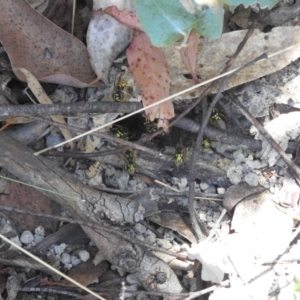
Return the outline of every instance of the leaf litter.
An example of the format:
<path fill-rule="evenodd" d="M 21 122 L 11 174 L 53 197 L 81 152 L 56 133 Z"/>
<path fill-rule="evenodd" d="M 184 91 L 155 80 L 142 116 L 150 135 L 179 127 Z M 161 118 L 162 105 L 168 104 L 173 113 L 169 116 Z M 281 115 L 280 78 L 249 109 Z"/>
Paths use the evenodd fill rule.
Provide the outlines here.
<path fill-rule="evenodd" d="M 221 259 L 227 260 L 227 264 L 231 266 L 229 272 L 227 268 L 225 268 L 224 272 L 235 273 L 236 269 L 243 272 L 248 268 L 243 269 L 244 267 L 243 262 L 239 261 L 239 255 L 241 251 L 237 248 L 241 245 L 245 245 L 254 246 L 253 241 L 258 239 L 258 235 L 261 239 L 259 240 L 261 241 L 257 247 L 261 247 L 262 244 L 266 246 L 264 249 L 264 253 L 268 255 L 270 254 L 267 246 L 261 242 L 271 241 L 276 243 L 274 245 L 280 244 L 278 245 L 287 247 L 286 246 L 289 242 L 288 238 L 290 237 L 291 227 L 291 220 L 292 219 L 288 218 L 288 226 L 285 228 L 279 226 L 283 223 L 280 221 L 279 223 L 278 219 L 287 217 L 281 214 L 274 217 L 274 222 L 269 219 L 269 213 L 271 210 L 273 214 L 273 206 L 268 206 L 270 202 L 263 200 L 259 200 L 259 197 L 257 197 L 252 201 L 255 206 L 258 201 L 262 206 L 266 203 L 267 210 L 266 208 L 267 213 L 264 215 L 262 211 L 253 209 L 253 207 L 247 207 L 251 201 L 246 202 L 242 203 L 246 206 L 239 209 L 242 213 L 242 217 L 240 217 L 238 222 L 232 223 L 232 229 L 235 229 L 236 232 L 228 237 L 222 237 L 226 240 L 228 238 L 229 244 L 236 249 L 228 251 L 231 253 L 232 257 L 228 261 L 228 258 L 221 255 L 220 258 Z M 270 235 L 267 240 L 264 240 L 264 237 L 268 235 L 270 231 L 274 230 L 276 232 L 282 228 L 283 232 L 282 236 L 286 239 L 282 244 L 278 242 L 279 236 Z M 225 293 L 233 292 L 230 296 L 231 299 L 234 296 L 240 295 L 240 297 L 244 296 L 250 290 L 239 292 L 234 294 L 234 289 L 222 290 L 221 294 L 224 298 Z M 266 227 L 268 232 L 260 232 L 263 222 L 259 219 L 257 214 L 261 214 L 263 221 L 267 220 L 268 222 Z M 250 254 L 250 248 L 245 247 L 242 252 L 250 255 L 246 257 L 249 258 L 248 263 L 253 261 L 253 253 Z M 290 133 L 283 132 L 281 136 L 288 136 L 287 140 L 289 140 L 291 136 L 296 136 L 299 134 L 296 132 Z M 253 231 L 253 221 L 251 224 L 251 219 L 254 219 L 259 229 L 254 235 Z M 204 261 L 208 262 L 212 257 L 211 253 L 215 253 L 218 251 L 209 250 L 207 256 Z M 237 210 L 237 206 L 234 212 L 234 217 L 238 218 L 240 212 Z M 251 226 L 246 224 L 244 219 L 250 219 Z M 245 218 L 245 213 L 249 213 L 251 211 L 252 215 Z M 242 153 L 237 151 L 232 155 L 236 156 Z M 269 284 L 265 282 L 264 293 L 266 293 L 266 287 Z M 259 75 L 255 74 L 255 78 L 260 77 L 262 73 L 257 74 Z M 276 223 L 276 219 L 279 227 L 275 227 L 272 225 Z M 212 296 L 211 299 L 217 299 L 217 293 L 215 293 L 214 298 Z M 272 164 L 268 156 L 269 161 L 267 162 L 270 167 Z M 136 228 L 136 231 L 140 232 L 142 228 Z M 246 152 L 242 152 L 245 156 L 250 154 Z M 238 235 L 240 236 L 236 243 L 235 239 Z M 272 249 L 278 254 L 281 251 Z M 261 297 L 262 294 L 259 294 L 257 297 Z M 296 58 L 298 54 L 294 52 Z M 236 224 L 241 223 L 241 227 Z M 242 231 L 244 236 L 240 235 Z M 249 237 L 252 232 L 253 236 Z M 278 160 L 277 156 L 275 159 L 273 160 Z M 258 253 L 260 254 L 259 250 L 254 256 Z M 221 278 L 220 274 L 217 278 Z M 256 290 L 259 291 L 259 290 L 256 286 Z M 223 254 L 227 252 L 224 250 Z M 171 56 L 165 56 L 168 58 Z M 199 250 L 200 254 L 202 250 Z M 245 260 L 245 256 L 244 258 L 241 260 Z M 217 264 L 214 261 L 213 264 Z M 213 273 L 215 271 L 209 271 Z M 218 250 L 221 249 L 217 247 Z M 246 230 L 246 235 L 245 232 L 245 228 Z M 245 176 L 246 172 L 245 174 L 242 176 Z M 275 214 L 276 216 L 277 210 Z M 196 73 L 197 75 L 197 70 Z M 203 187 L 204 189 L 204 184 Z"/>

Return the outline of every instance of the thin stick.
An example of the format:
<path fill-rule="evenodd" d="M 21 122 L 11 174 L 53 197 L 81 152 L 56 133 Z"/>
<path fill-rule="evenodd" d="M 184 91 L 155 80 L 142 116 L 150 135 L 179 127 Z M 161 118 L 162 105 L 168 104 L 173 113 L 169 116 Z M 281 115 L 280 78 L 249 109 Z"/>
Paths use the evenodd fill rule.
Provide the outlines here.
<path fill-rule="evenodd" d="M 127 115 L 121 117 L 105 124 L 95 128 L 83 134 L 73 137 L 73 138 L 63 142 L 51 147 L 46 148 L 40 151 L 34 153 L 34 155 L 38 155 L 47 151 L 64 145 L 72 141 L 80 138 L 91 133 L 104 128 L 125 119 L 130 117 L 162 103 L 193 90 L 197 88 L 224 77 L 231 74 L 235 73 L 239 68 L 238 68 L 231 70 L 215 77 L 200 83 L 184 90 L 180 92 L 176 93 L 161 100 L 144 107 L 133 112 Z M 269 57 L 272 57 L 278 55 L 282 53 L 290 50 L 299 45 L 300 43 L 298 43 L 294 45 L 286 48 L 270 55 Z M 259 60 L 262 61 L 268 58 L 263 58 L 265 59 Z"/>
<path fill-rule="evenodd" d="M 130 142 L 126 140 L 109 135 L 105 133 L 99 132 L 94 132 L 92 135 L 99 137 L 104 138 L 110 141 L 118 143 L 122 145 L 124 145 L 130 148 L 132 148 L 148 153 L 155 156 L 159 156 L 162 154 L 161 153 L 136 143 Z M 48 119 L 43 118 L 38 116 L 34 117 L 34 118 L 46 123 L 62 128 L 67 128 L 65 129 L 73 130 L 79 132 L 83 132 L 87 131 L 85 129 L 70 125 L 64 124 Z"/>
<path fill-rule="evenodd" d="M 105 300 L 105 298 L 103 298 L 89 289 L 84 286 L 58 270 L 54 268 L 28 251 L 24 249 L 7 238 L 4 235 L 0 234 L 0 238 L 2 239 L 9 244 L 16 248 L 30 257 L 36 261 L 49 269 L 55 273 L 61 276 L 75 285 L 80 288 L 84 290 L 94 296 L 98 299 Z"/>
<path fill-rule="evenodd" d="M 71 32 L 71 35 L 74 35 L 74 30 L 75 16 L 76 4 L 76 0 L 73 0 L 73 3 L 72 16 Z"/>
<path fill-rule="evenodd" d="M 192 224 L 196 234 L 199 241 L 204 239 L 205 235 L 203 234 L 197 221 L 196 215 L 194 207 L 195 185 L 195 163 L 198 156 L 199 150 L 201 146 L 205 128 L 209 122 L 210 116 L 215 105 L 219 99 L 224 88 L 229 79 L 230 79 L 238 73 L 248 67 L 252 65 L 261 60 L 265 60 L 268 55 L 264 54 L 253 60 L 237 70 L 236 72 L 229 76 L 225 77 L 222 81 L 221 85 L 209 108 L 205 117 L 202 122 L 201 128 L 198 135 L 190 163 L 189 184 L 189 211 L 191 219 Z"/>

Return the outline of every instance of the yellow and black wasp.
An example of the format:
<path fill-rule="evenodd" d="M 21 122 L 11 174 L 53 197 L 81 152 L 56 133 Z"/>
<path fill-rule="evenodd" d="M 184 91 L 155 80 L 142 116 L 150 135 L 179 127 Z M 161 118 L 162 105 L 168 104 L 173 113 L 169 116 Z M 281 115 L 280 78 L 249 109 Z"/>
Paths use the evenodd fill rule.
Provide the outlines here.
<path fill-rule="evenodd" d="M 181 166 L 187 162 L 187 148 L 182 146 L 183 145 L 179 145 L 175 147 L 175 152 L 174 159 L 173 159 L 175 164 L 178 170 L 180 166 Z"/>
<path fill-rule="evenodd" d="M 145 118 L 144 127 L 145 125 L 146 133 L 153 133 L 157 131 L 158 130 L 157 123 L 156 121 L 151 121 L 147 118 Z"/>
<path fill-rule="evenodd" d="M 132 91 L 132 86 L 127 83 L 126 82 L 121 80 L 122 74 L 116 82 L 113 93 L 112 94 L 113 99 L 118 102 L 124 102 L 128 100 L 129 99 L 124 99 L 129 97 L 125 97 L 126 95 L 129 96 L 132 94 L 133 90 Z"/>
<path fill-rule="evenodd" d="M 205 148 L 210 148 L 211 146 L 211 142 L 208 138 L 204 138 L 202 141 L 202 146 Z"/>
<path fill-rule="evenodd" d="M 216 125 L 221 129 L 224 130 L 226 130 L 226 124 L 224 120 L 225 120 L 225 116 L 215 108 L 213 108 L 210 120 L 211 124 Z"/>
<path fill-rule="evenodd" d="M 125 169 L 128 174 L 133 175 L 135 174 L 136 170 L 136 163 L 134 151 L 133 149 L 129 149 L 124 153 L 125 165 Z"/>
<path fill-rule="evenodd" d="M 129 138 L 129 132 L 127 128 L 123 126 L 115 124 L 110 128 L 110 131 L 115 137 L 120 138 L 126 140 L 130 139 Z"/>

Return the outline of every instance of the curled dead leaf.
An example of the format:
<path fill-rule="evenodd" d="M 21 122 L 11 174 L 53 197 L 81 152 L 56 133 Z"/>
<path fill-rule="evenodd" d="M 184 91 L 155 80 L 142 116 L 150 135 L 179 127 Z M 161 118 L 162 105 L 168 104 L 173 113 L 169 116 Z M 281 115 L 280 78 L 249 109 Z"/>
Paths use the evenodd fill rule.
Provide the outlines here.
<path fill-rule="evenodd" d="M 109 15 L 102 12 L 94 13 L 89 25 L 87 35 L 87 47 L 90 57 L 90 61 L 93 68 L 99 79 L 108 84 L 108 76 L 111 66 L 113 62 L 122 51 L 127 47 L 130 42 L 129 28 L 121 24 Z"/>
<path fill-rule="evenodd" d="M 13 68 L 24 68 L 31 72 L 39 81 L 75 86 L 76 87 L 87 87 L 89 82 L 93 81 L 96 77 L 90 64 L 87 51 L 85 45 L 76 38 L 56 26 L 42 15 L 36 11 L 24 0 L 9 0 L 5 1 L 0 1 L 0 40 L 8 55 Z M 26 81 L 26 77 L 21 72 L 16 72 L 17 77 L 22 81 Z M 105 86 L 97 82 L 97 86 Z"/>
<path fill-rule="evenodd" d="M 31 90 L 41 104 L 53 104 L 51 100 L 47 95 L 36 78 L 27 70 L 23 68 L 18 68 L 20 69 L 15 69 L 16 72 L 21 73 L 26 77 L 26 81 L 28 82 L 28 85 Z M 65 139 L 68 140 L 72 138 L 72 136 L 69 130 L 67 129 L 62 128 L 60 129 Z M 67 124 L 62 116 L 51 116 L 52 119 L 57 122 L 64 124 Z M 72 149 L 74 147 L 74 143 L 75 142 L 71 141 L 69 143 Z"/>
<path fill-rule="evenodd" d="M 140 32 L 133 40 L 126 52 L 130 70 L 134 78 L 136 84 L 140 86 L 142 89 L 141 93 L 143 105 L 147 106 L 156 102 L 168 96 L 169 96 L 170 78 L 166 60 L 161 49 L 153 46 L 145 33 Z M 146 110 L 147 117 L 152 121 L 156 118 L 159 118 L 158 127 L 162 127 L 166 131 L 168 131 L 168 120 L 174 117 L 174 108 L 171 100 L 163 103 Z"/>

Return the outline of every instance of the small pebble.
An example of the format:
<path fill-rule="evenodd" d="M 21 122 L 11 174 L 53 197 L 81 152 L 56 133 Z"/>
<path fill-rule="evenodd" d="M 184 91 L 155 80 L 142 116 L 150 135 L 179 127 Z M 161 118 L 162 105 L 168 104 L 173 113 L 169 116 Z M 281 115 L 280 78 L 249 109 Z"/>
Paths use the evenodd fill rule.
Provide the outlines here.
<path fill-rule="evenodd" d="M 144 234 L 146 231 L 147 230 L 145 226 L 139 223 L 135 224 L 135 225 L 133 229 L 137 234 Z"/>
<path fill-rule="evenodd" d="M 221 187 L 220 187 L 218 188 L 217 189 L 217 193 L 221 195 L 225 194 L 225 190 L 226 192 L 225 188 Z"/>
<path fill-rule="evenodd" d="M 19 236 L 15 236 L 15 237 L 10 238 L 10 240 L 19 246 L 22 246 L 22 243 L 20 241 Z M 16 249 L 14 246 L 13 249 Z"/>
<path fill-rule="evenodd" d="M 259 181 L 259 177 L 254 173 L 249 173 L 245 175 L 245 182 L 249 184 L 251 186 L 257 186 Z"/>
<path fill-rule="evenodd" d="M 136 235 L 136 239 L 137 239 L 141 241 L 145 241 L 145 237 L 144 239 L 143 235 L 138 234 Z"/>
<path fill-rule="evenodd" d="M 206 214 L 205 214 L 201 212 L 198 214 L 201 221 L 206 221 Z"/>
<path fill-rule="evenodd" d="M 34 231 L 36 235 L 43 236 L 45 236 L 45 230 L 41 225 L 37 227 L 36 227 Z"/>
<path fill-rule="evenodd" d="M 214 212 L 213 215 L 213 221 L 216 222 L 218 221 L 216 220 L 218 220 L 220 216 L 220 212 Z"/>
<path fill-rule="evenodd" d="M 206 219 L 208 220 L 205 220 L 209 223 L 210 221 L 211 223 L 213 219 L 211 215 L 207 215 Z"/>
<path fill-rule="evenodd" d="M 45 237 L 37 234 L 34 234 L 34 240 L 35 244 L 37 244 L 41 242 L 44 238 Z"/>
<path fill-rule="evenodd" d="M 156 235 L 151 232 L 153 234 L 146 235 L 145 239 L 144 241 L 150 244 L 154 244 L 156 240 Z"/>
<path fill-rule="evenodd" d="M 234 155 L 235 164 L 238 165 L 245 161 L 245 158 L 243 154 L 242 153 L 238 153 L 240 154 Z"/>
<path fill-rule="evenodd" d="M 67 244 L 63 243 L 62 244 L 54 246 L 54 250 L 57 255 L 61 255 L 64 251 L 66 247 L 66 245 Z"/>
<path fill-rule="evenodd" d="M 70 254 L 66 253 L 62 253 L 61 258 L 62 265 L 63 264 L 70 264 L 71 262 L 71 258 Z"/>
<path fill-rule="evenodd" d="M 209 188 L 209 184 L 205 183 L 206 182 L 201 182 L 200 185 L 201 190 L 203 190 L 203 191 Z"/>
<path fill-rule="evenodd" d="M 90 257 L 90 256 L 89 252 L 85 250 L 81 250 L 78 254 L 81 261 L 86 262 Z"/>
<path fill-rule="evenodd" d="M 71 258 L 71 262 L 73 266 L 76 266 L 81 263 L 81 260 L 76 257 L 77 256 L 72 255 Z"/>
<path fill-rule="evenodd" d="M 158 246 L 163 247 L 164 249 L 168 249 L 167 250 L 172 248 L 172 246 L 171 242 L 164 239 L 157 239 L 156 241 Z"/>
<path fill-rule="evenodd" d="M 26 245 L 32 243 L 34 239 L 33 234 L 28 230 L 27 230 L 23 232 L 20 237 L 20 241 L 24 244 Z"/>

